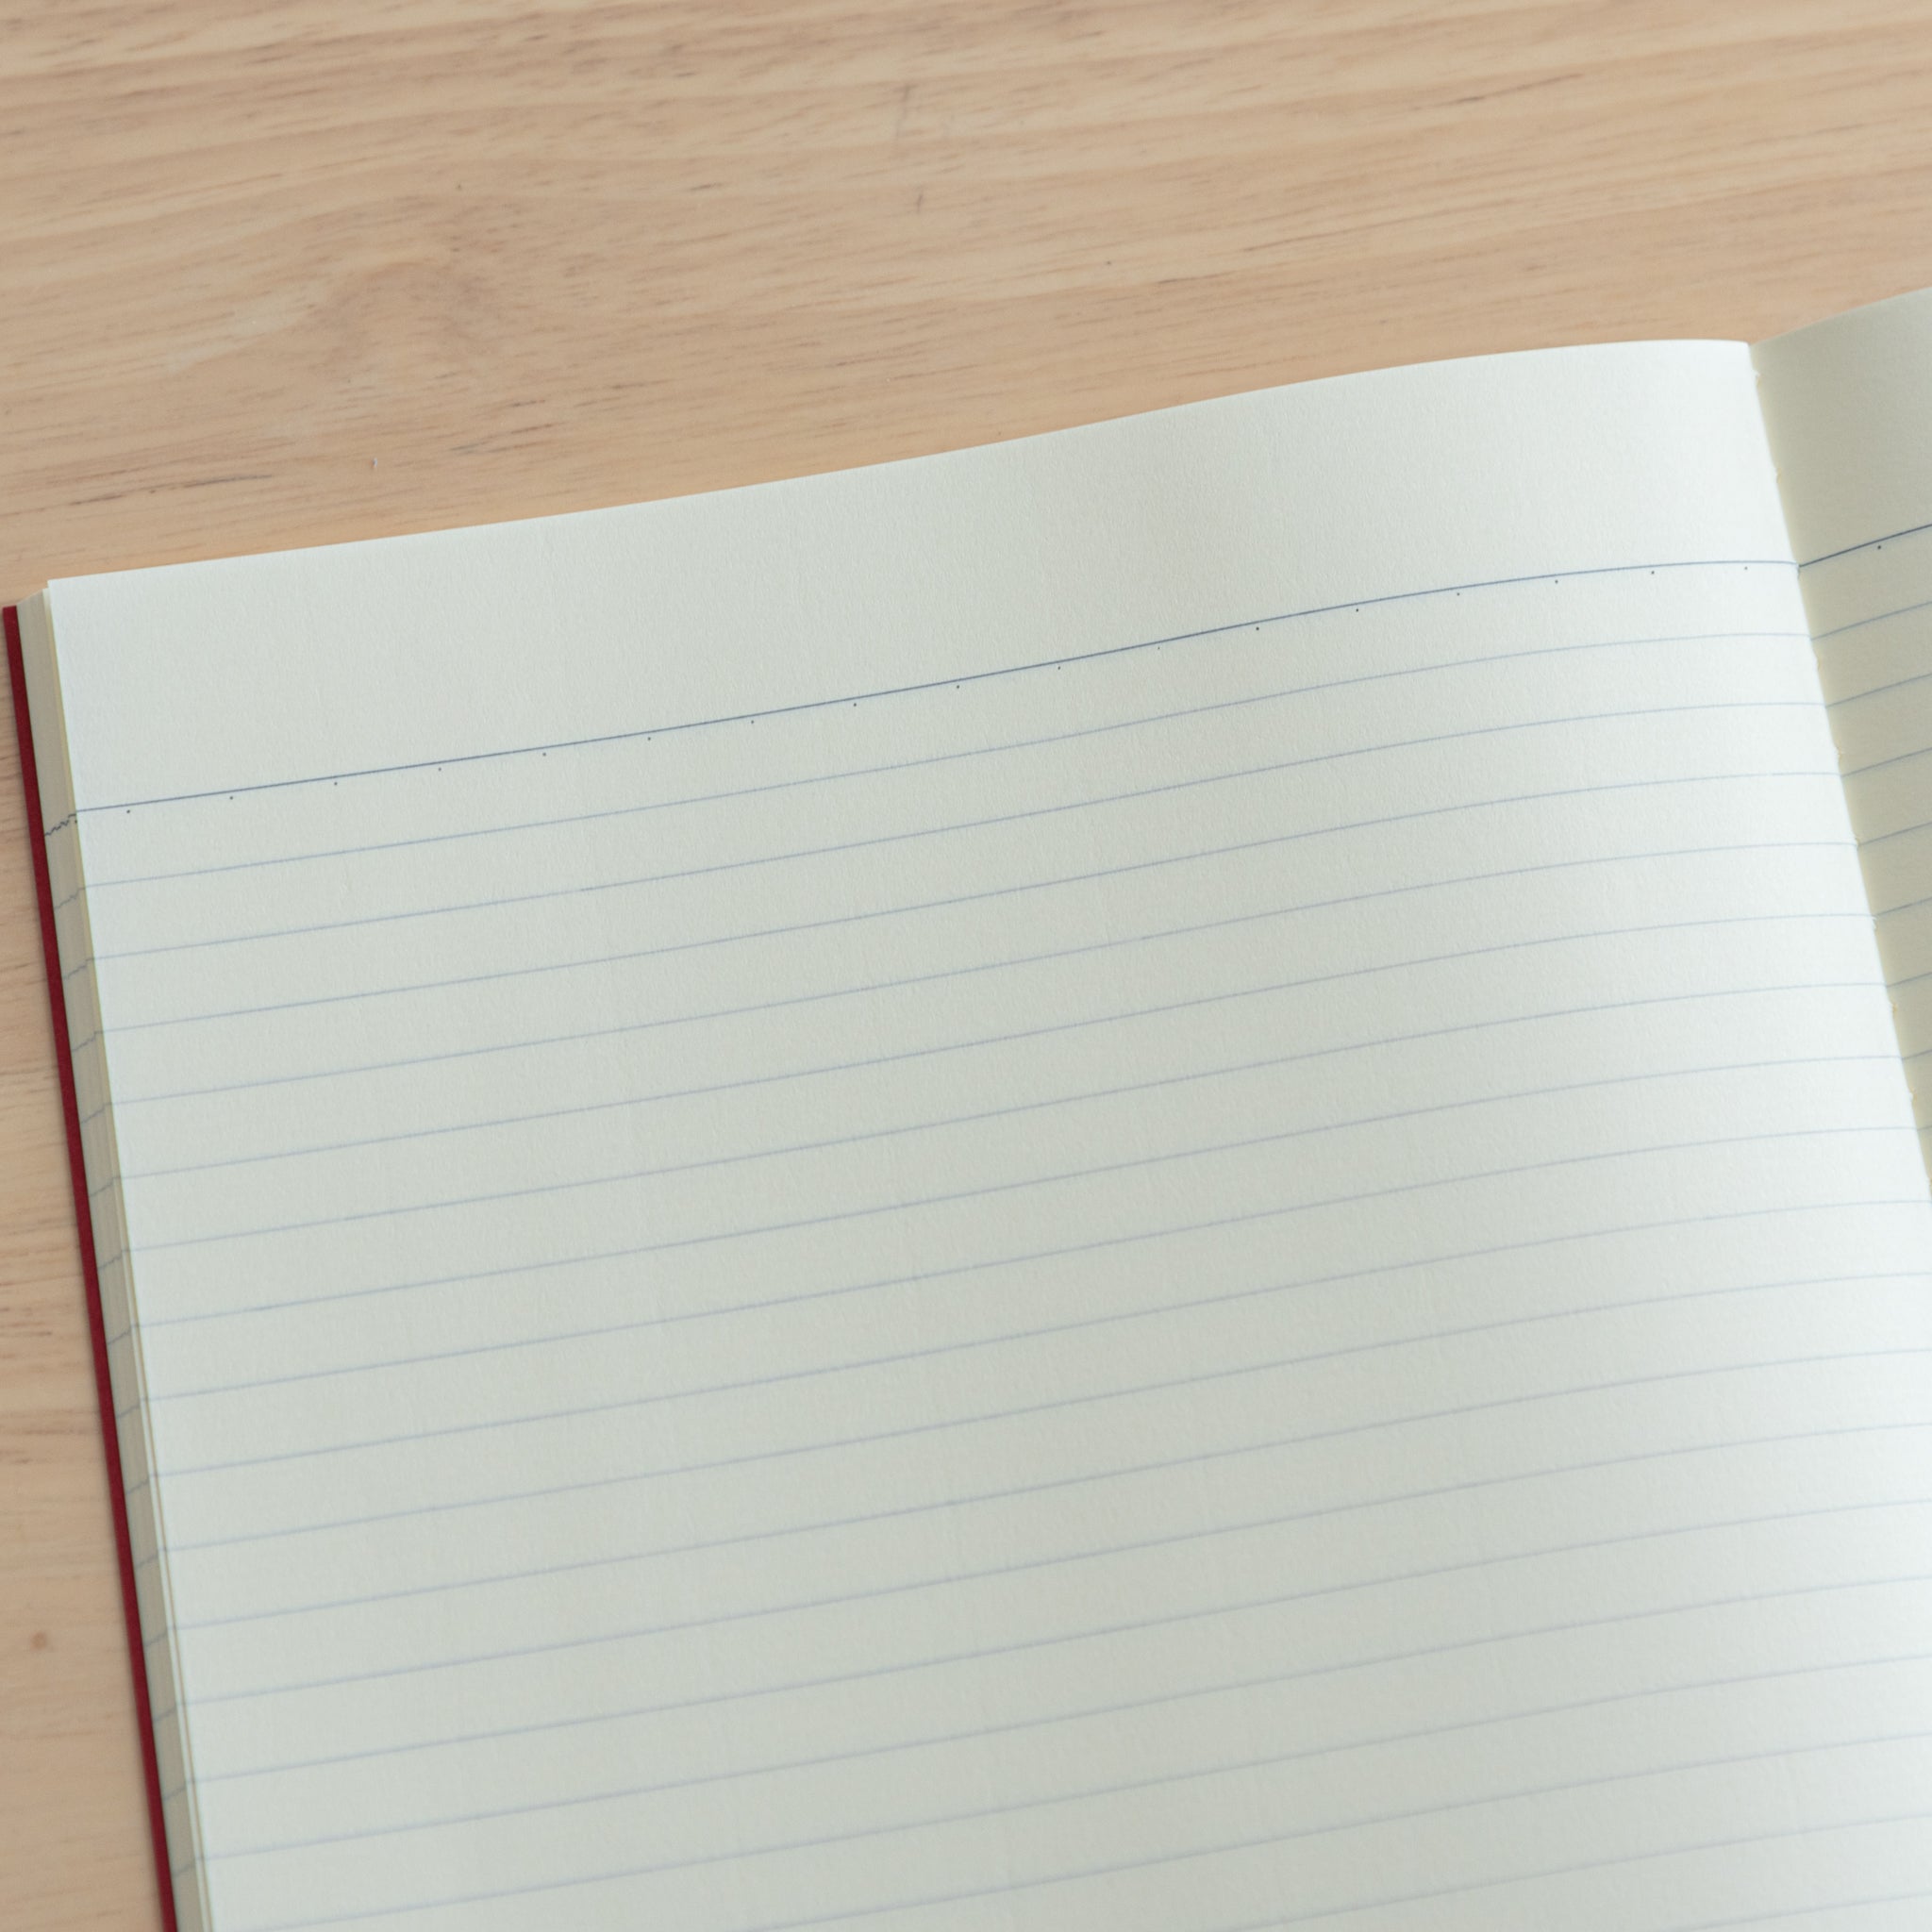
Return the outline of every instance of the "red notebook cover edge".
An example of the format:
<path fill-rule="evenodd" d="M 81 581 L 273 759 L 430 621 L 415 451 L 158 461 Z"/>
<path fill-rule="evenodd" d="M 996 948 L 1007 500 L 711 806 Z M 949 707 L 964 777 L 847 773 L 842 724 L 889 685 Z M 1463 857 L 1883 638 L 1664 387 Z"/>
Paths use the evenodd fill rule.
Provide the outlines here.
<path fill-rule="evenodd" d="M 167 1842 L 160 1774 L 136 1588 L 136 1574 L 109 1365 L 106 1325 L 85 1169 L 79 1110 L 71 1053 L 71 1040 L 54 918 L 54 902 L 26 692 L 22 636 L 16 605 L 0 608 L 4 630 L 50 1010 L 93 1361 L 101 1430 L 107 1465 L 131 1674 L 137 1710 L 155 1871 L 162 1932 L 179 1932 Z"/>

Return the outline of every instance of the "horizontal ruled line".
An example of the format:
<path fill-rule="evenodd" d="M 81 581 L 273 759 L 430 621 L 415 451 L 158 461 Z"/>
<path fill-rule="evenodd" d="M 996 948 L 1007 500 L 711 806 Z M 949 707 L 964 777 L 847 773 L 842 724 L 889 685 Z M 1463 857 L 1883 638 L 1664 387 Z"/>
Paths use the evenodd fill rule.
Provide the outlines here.
<path fill-rule="evenodd" d="M 1824 563 L 1865 551 L 1882 548 L 1885 543 L 1897 541 L 1922 535 L 1932 530 L 1932 524 L 1921 524 L 1887 533 L 1883 536 L 1859 541 L 1800 562 L 1795 567 L 1800 571 L 1809 570 Z"/>
<path fill-rule="evenodd" d="M 569 1731 L 809 1691 L 824 1690 L 1117 1637 L 1205 1623 L 1387 1587 L 1479 1573 L 1507 1565 L 1725 1530 L 1774 1527 L 1795 1520 L 1926 1507 L 1932 1499 L 1903 1499 L 1795 1511 L 1777 1511 L 1655 1528 L 1475 1557 L 1310 1589 L 1284 1591 L 1185 1610 L 1115 1620 L 1066 1631 L 758 1685 L 709 1690 L 693 1696 L 338 1752 L 300 1759 L 259 1762 L 221 1771 L 196 1770 L 196 1785 L 214 1785 Z M 1623 1617 L 1555 1624 L 1554 1632 L 1844 1591 L 1932 1583 L 1932 1575 L 1911 1573 L 1740 1593 L 1661 1607 Z M 1409 1661 L 1492 1646 L 1549 1632 L 1533 1627 L 1491 1632 L 1481 1637 L 1340 1661 L 1333 1674 L 1391 1661 Z"/>
<path fill-rule="evenodd" d="M 1862 1356 L 1725 1363 L 1406 1413 L 1369 1422 L 1285 1434 L 1108 1468 L 868 1511 L 508 1571 L 359 1595 L 273 1607 L 174 1624 L 173 1632 L 228 1628 L 578 1574 L 684 1557 L 793 1536 L 809 1536 L 1049 1494 L 1535 1404 L 1687 1379 L 1868 1357 Z M 1364 1355 L 1498 1332 L 1549 1317 L 1526 1317 L 1253 1362 L 1005 1409 L 971 1422 L 1000 1422 L 1307 1368 Z M 1797 1442 L 1932 1430 L 1932 1416 L 1919 1422 L 1873 1424 L 1700 1442 L 1620 1457 L 1583 1466 L 1591 1469 Z M 777 1455 L 681 1463 L 648 1472 L 643 1481 L 700 1474 L 747 1461 L 783 1457 Z M 1293 1520 L 1411 1499 L 1400 1496 L 1298 1514 Z M 1550 1473 L 1540 1469 L 1490 1480 L 1505 1482 L 1574 1472 L 1567 1468 Z"/>
<path fill-rule="evenodd" d="M 1052 955 L 1039 958 L 986 962 L 750 1003 L 385 1060 L 127 1096 L 114 1103 L 121 1108 L 299 1084 L 317 1079 L 342 1078 L 625 1036 L 824 1003 L 831 1000 L 941 982 L 1017 964 L 1041 963 Z M 1648 931 L 1712 927 L 1728 923 L 1723 920 L 1699 920 L 1652 927 L 1640 925 L 1568 934 L 1461 950 L 1240 989 L 903 1053 L 895 1058 L 908 1058 L 1084 1029 L 1123 1020 L 1139 1019 L 1384 972 L 1457 961 L 1540 944 L 1628 936 Z M 1813 914 L 1742 915 L 1736 923 L 1872 917 L 1869 911 L 1823 911 Z M 702 1087 L 683 1090 L 682 1098 L 724 1089 Z M 848 1065 L 880 1065 L 892 1056 L 878 1056 Z"/>
<path fill-rule="evenodd" d="M 1285 1925 L 1309 1924 L 1367 1911 L 1383 1911 L 1392 1907 L 1502 1890 L 1525 1883 L 1613 1869 L 1795 1839 L 1814 1838 L 1842 1831 L 1867 1831 L 1877 1825 L 1924 1824 L 1932 1812 L 1910 1812 L 1856 1816 L 1824 1824 L 1785 1826 L 1742 1836 L 1667 1845 L 1656 1849 L 1546 1867 L 1412 1893 L 1380 1896 L 1284 1917 L 1278 1914 L 1242 1927 L 1216 1928 L 1216 1932 L 1280 1932 Z M 804 1932 L 800 1921 L 788 1925 L 751 1927 L 748 1932 Z M 1755 1917 L 1728 1923 L 1748 1924 L 1759 1922 Z M 1697 1928 L 1673 1928 L 1670 1932 L 1697 1932 Z"/>
<path fill-rule="evenodd" d="M 980 1898 L 1014 1896 L 1054 1887 L 1206 1857 L 1519 1802 L 1527 1798 L 1590 1790 L 1697 1771 L 1868 1748 L 1874 1744 L 1924 1741 L 1932 1730 L 1864 1735 L 1805 1745 L 1789 1744 L 1719 1757 L 1645 1765 L 1637 1769 L 1553 1781 L 1341 1819 L 1104 1864 L 1096 1864 L 946 1893 L 927 1894 L 768 1924 L 757 1932 L 777 1932 Z M 548 1893 L 727 1862 L 735 1857 L 801 1851 L 956 1821 L 937 1819 L 672 1860 L 370 1907 L 318 1918 L 275 1922 L 259 1932 L 304 1932 L 308 1928 Z M 1008 1805 L 962 1814 L 958 1823 L 1035 1808 L 1036 1805 Z M 1173 1776 L 1096 1790 L 1093 1796 L 1175 1781 Z M 1258 1758 L 1231 1769 L 1252 1769 L 1277 1759 Z M 1049 1797 L 1039 1806 L 1070 1801 Z M 1781 1831 L 1757 1835 L 1773 1840 Z"/>
<path fill-rule="evenodd" d="M 376 1146 L 624 1110 L 692 1096 L 675 1089 L 666 1093 L 627 1095 L 610 1100 L 494 1117 L 418 1126 L 380 1135 L 259 1151 L 179 1166 L 126 1172 L 116 1178 L 130 1182 L 358 1150 Z M 1331 909 L 1433 891 L 1545 874 L 1661 859 L 1807 850 L 1857 851 L 1856 844 L 1849 841 L 1790 842 L 1683 849 L 1659 853 L 1607 855 L 1411 884 L 1232 915 L 1186 931 L 1210 930 L 1307 911 Z M 660 948 L 647 954 L 612 956 L 552 967 L 515 968 L 506 974 L 481 976 L 486 979 L 556 970 L 578 964 L 608 964 L 624 958 L 648 957 L 679 948 Z M 339 999 L 384 996 L 391 992 L 440 990 L 480 982 L 474 978 L 418 987 L 381 989 L 377 993 L 342 995 Z M 963 902 L 978 894 L 915 907 L 889 908 L 878 914 L 851 914 L 852 921 Z M 781 1078 L 806 1077 L 814 1073 L 845 1071 L 841 1064 L 784 1074 Z M 144 1025 L 186 1024 L 186 1020 L 140 1023 L 116 1032 L 140 1030 Z M 781 932 L 817 929 L 823 924 L 849 923 L 844 919 L 774 930 Z M 1362 1045 L 1379 1048 L 1406 1036 L 1385 1036 Z M 1244 1069 L 1287 1062 L 1259 1060 L 1241 1063 Z M 220 1014 L 186 1016 L 191 1019 L 237 1017 Z M 728 1086 L 703 1089 L 704 1093 L 728 1091 Z M 730 942 L 722 940 L 691 942 L 695 945 Z M 334 1004 L 334 999 L 292 1004 Z M 771 937 L 769 930 L 746 937 Z"/>
<path fill-rule="evenodd" d="M 958 1568 L 900 1582 L 487 1652 L 440 1657 L 333 1675 L 197 1695 L 200 1706 L 242 1703 L 542 1657 L 833 1608 L 1059 1569 L 1330 1518 L 1533 1482 L 1705 1453 L 1703 1444 L 1674 1449 L 1637 1452 L 1441 1484 L 1121 1541 L 973 1570 Z M 1412 1420 L 1445 1420 L 1622 1390 L 1808 1366 L 1932 1355 L 1932 1348 L 1852 1351 L 1765 1361 L 1707 1366 L 1504 1398 L 1424 1415 Z M 1906 1497 L 1781 1513 L 1779 1520 L 1931 1504 L 1932 1497 Z M 1408 1425 L 1410 1417 L 1337 1428 L 1328 1441 Z M 1501 1562 L 1551 1554 L 1539 1550 L 1496 1557 Z M 1686 1534 L 1685 1525 L 1644 1534 Z M 1382 1578 L 1336 1588 L 1372 1588 Z M 1577 1547 L 1598 1548 L 1602 1539 Z"/>
<path fill-rule="evenodd" d="M 779 1775 L 952 1744 L 978 1741 L 1235 1694 L 1274 1689 L 1320 1676 L 1410 1660 L 1409 1657 L 1382 1656 L 1369 1660 L 1274 1672 L 940 1734 L 900 1740 L 808 1757 L 756 1764 L 689 1777 L 615 1787 L 518 1806 L 431 1817 L 309 1838 L 239 1846 L 206 1854 L 211 1863 L 465 1826 L 662 1794 L 741 1779 Z M 1927 1653 L 1911 1652 L 1714 1677 L 1685 1679 L 1560 1703 L 1525 1707 L 1444 1724 L 1372 1734 L 1297 1753 L 1302 1757 L 1340 1756 L 1387 1745 L 1714 1690 L 1927 1662 Z M 1682 1611 L 1628 1613 L 1513 1633 L 1480 1641 L 1504 1642 L 1599 1628 Z M 1451 1645 L 1426 1651 L 1433 1657 Z"/>
<path fill-rule="evenodd" d="M 1703 1215 L 1576 1231 L 1453 1253 L 1428 1255 L 1366 1268 L 1244 1287 L 1138 1308 L 1120 1309 L 1030 1330 L 1008 1330 L 956 1345 L 958 1350 L 1033 1339 L 1346 1284 L 1456 1263 L 1641 1233 L 1674 1231 L 1771 1212 L 1781 1215 L 1861 1211 L 1883 1208 L 1923 1208 L 1923 1202 L 1871 1200 L 1810 1203 L 1714 1216 Z M 474 1508 L 486 1508 L 658 1480 L 665 1472 L 654 1470 L 568 1482 L 311 1523 L 282 1525 L 192 1541 L 174 1541 L 170 1548 L 185 1553 L 373 1525 Z M 1677 1291 L 1657 1300 L 1696 1299 L 1800 1286 L 1921 1278 L 1917 1272 L 1908 1275 L 1877 1274 L 1751 1284 L 1737 1288 Z M 818 1447 L 841 1449 L 1009 1417 L 1010 1410 L 991 1415 L 934 1421 L 878 1435 L 836 1439 Z M 1606 1313 L 1619 1304 L 1587 1305 L 1576 1313 Z M 1008 1265 L 1018 1257 L 945 1272 L 958 1274 L 974 1266 Z M 775 1454 L 810 1453 L 794 1449 Z"/>
<path fill-rule="evenodd" d="M 1252 841 L 1162 858 L 819 918 L 561 960 L 539 962 L 454 977 L 379 986 L 251 1007 L 209 1010 L 122 1023 L 115 1029 L 117 1036 L 207 1023 L 215 1023 L 428 992 L 443 992 L 519 979 L 637 962 L 776 938 L 788 938 L 983 903 L 1022 893 L 1091 884 L 1142 871 L 1232 856 L 1257 848 Z M 1152 939 L 1199 934 L 1305 912 L 1338 909 L 1412 894 L 1603 866 L 1653 864 L 1671 859 L 1859 849 L 1856 841 L 1796 841 L 1787 840 L 1596 855 L 1434 879 L 1274 906 L 1141 936 Z M 1099 942 L 1094 950 L 1108 944 L 1140 942 L 1134 938 Z"/>
<path fill-rule="evenodd" d="M 1795 1068 L 1890 1063 L 1893 1053 L 1808 1057 L 1663 1069 L 1462 1098 L 1424 1107 L 1324 1121 L 1241 1140 L 1141 1158 L 1148 1164 L 1431 1117 L 1438 1114 L 1651 1083 Z M 1014 1105 L 974 1114 L 894 1124 L 855 1135 L 721 1156 L 653 1169 L 628 1171 L 611 1179 L 652 1179 L 971 1124 L 1271 1068 L 1295 1057 L 1284 1056 Z M 374 1359 L 242 1381 L 150 1392 L 149 1403 L 189 1400 L 525 1348 L 559 1341 L 604 1337 L 658 1323 L 634 1322 L 571 1332 L 568 1336 L 515 1340 L 450 1351 L 433 1351 L 402 1357 Z M 495 1194 L 486 1199 L 510 1199 L 603 1183 L 592 1180 Z M 314 1225 L 385 1217 L 379 1209 Z M 1031 1176 L 1024 1185 L 1045 1184 L 1058 1176 Z M 249 1229 L 250 1234 L 278 1234 L 291 1229 Z M 459 1202 L 426 1204 L 429 1208 L 474 1205 Z M 185 1241 L 150 1246 L 191 1245 Z"/>
<path fill-rule="evenodd" d="M 1673 1932 L 1727 1932 L 1727 1928 L 1756 1926 L 1794 1918 L 1815 1917 L 1824 1912 L 1838 1912 L 1932 1899 L 1932 1889 L 1909 1891 L 1821 1899 L 1807 1905 L 1700 1922 L 1694 1924 L 1673 1928 Z"/>
<path fill-rule="evenodd" d="M 1779 1130 L 1688 1141 L 1650 1143 L 1478 1171 L 1460 1173 L 1307 1201 L 1278 1204 L 1206 1222 L 1202 1228 L 1230 1226 L 1485 1181 L 1508 1179 L 1603 1162 L 1705 1150 L 1853 1136 L 1910 1133 L 1909 1126 L 1887 1122 L 1806 1129 Z M 619 1409 L 650 1406 L 657 1398 L 646 1397 L 488 1419 L 484 1421 L 278 1452 L 269 1456 L 180 1466 L 158 1473 L 168 1480 L 209 1474 L 243 1467 L 252 1468 L 473 1433 L 483 1428 L 500 1430 Z M 714 1236 L 675 1238 L 641 1246 L 642 1253 L 674 1252 L 721 1240 L 743 1240 L 851 1220 L 855 1213 L 833 1213 L 724 1230 Z M 924 1197 L 920 1206 L 948 1205 L 1008 1191 L 1004 1185 Z M 1086 1172 L 1126 1172 L 1147 1163 L 1133 1160 Z M 898 1211 L 907 1203 L 855 1211 L 870 1214 Z"/>
<path fill-rule="evenodd" d="M 154 1253 L 349 1225 L 639 1183 L 946 1128 L 1171 1086 L 1208 1076 L 1204 1071 L 1116 1088 L 784 1146 L 587 1175 L 468 1195 L 393 1205 L 310 1219 L 146 1241 L 142 1251 Z M 1424 1118 L 1437 1113 L 1706 1073 L 1761 1071 L 1779 1066 L 1860 1063 L 1890 1057 L 1867 1054 L 1675 1070 L 1561 1084 L 1494 1095 L 1475 1095 L 1432 1106 L 1321 1122 L 1224 1141 L 1138 1156 L 1132 1161 L 1027 1176 L 935 1199 L 948 1201 L 1212 1156 L 1329 1133 Z M 1685 922 L 1671 927 L 1646 927 L 1523 941 L 1450 957 L 1460 958 L 1546 944 L 1663 930 L 1701 929 L 1727 924 L 1759 923 L 1753 919 Z M 931 1203 L 916 1199 L 848 1210 L 851 1218 L 878 1211 L 908 1211 Z M 1249 1072 L 1286 1060 L 1286 1056 L 1240 1065 L 1229 1072 Z M 1759 915 L 1766 922 L 1790 918 L 1825 919 L 1835 915 Z M 1412 963 L 1441 963 L 1435 959 L 1370 970 L 1398 970 Z M 1864 913 L 1838 915 L 1864 920 Z M 1289 983 L 1298 988 L 1319 980 Z"/>
<path fill-rule="evenodd" d="M 1634 722 L 1680 713 L 1813 708 L 1802 700 L 1762 700 L 1637 708 L 1563 718 L 1522 720 L 1266 762 L 927 826 L 908 827 L 851 839 L 646 874 L 423 907 L 414 907 L 303 924 L 199 937 L 94 954 L 96 961 L 107 963 L 359 929 L 419 919 L 441 918 L 664 885 L 935 839 L 1035 823 L 1041 820 L 1300 771 L 1350 759 L 1531 730 L 1611 722 Z M 1725 779 L 1840 775 L 1814 770 L 1779 773 L 1724 774 Z M 1704 778 L 1631 781 L 1591 790 L 1635 789 L 1665 783 L 1711 782 Z M 1407 818 L 1476 808 L 1466 804 L 1400 816 Z M 1360 826 L 1309 828 L 1302 837 Z"/>
<path fill-rule="evenodd" d="M 1852 632 L 1924 609 L 1932 608 L 1932 599 L 1923 599 L 1879 611 L 1848 623 L 1814 633 L 1811 641 L 1816 644 L 1823 644 Z M 1851 694 L 1838 703 L 1842 704 L 1856 702 L 1860 698 L 1875 694 L 1895 686 L 1881 686 Z M 1898 684 L 1910 684 L 1918 681 L 1916 677 L 1898 680 Z"/>
<path fill-rule="evenodd" d="M 634 1258 L 646 1251 L 641 1245 L 630 1244 L 610 1249 L 536 1259 L 491 1269 L 472 1269 L 445 1275 L 400 1280 L 312 1295 L 144 1319 L 147 1329 L 286 1312 L 294 1308 L 333 1305 L 370 1297 L 424 1291 Z M 1108 1240 L 969 1262 L 916 1274 L 905 1274 L 800 1291 L 794 1294 L 648 1317 L 641 1325 L 655 1325 L 745 1313 L 761 1313 L 779 1307 L 895 1287 L 1035 1260 L 1056 1258 L 1175 1235 L 1202 1232 L 1218 1224 L 1191 1222 L 1161 1229 L 1141 1231 Z M 1865 991 L 1861 983 L 1736 990 L 1723 993 L 1674 995 L 1623 1004 L 1632 1007 L 1682 1003 L 1703 997 L 1740 997 L 1747 991 Z M 1572 1016 L 1558 1012 L 1522 1016 L 1515 1020 L 1431 1030 L 1408 1039 L 1440 1038 L 1502 1024 Z M 1351 1046 L 1314 1050 L 1297 1058 L 1315 1058 L 1356 1050 Z M 109 1333 L 109 1345 L 120 1342 L 128 1331 L 124 1327 Z M 1915 1205 L 1903 1202 L 1861 1205 Z M 1399 1036 L 1391 1044 L 1407 1043 Z M 1807 1204 L 1820 1208 L 1833 1204 Z M 1658 1225 L 1685 1224 L 1673 1221 Z"/>
<path fill-rule="evenodd" d="M 79 808 L 89 813 L 121 811 L 441 769 L 448 766 L 534 756 L 645 738 L 710 729 L 807 712 L 841 708 L 1094 662 L 1268 626 L 1477 591 L 1560 584 L 1563 580 L 1665 572 L 1768 569 L 1791 570 L 1790 558 L 1757 558 L 1665 560 L 1582 567 L 1373 593 L 1237 620 L 1067 656 L 754 710 L 595 735 L 321 773 L 293 778 L 106 802 Z M 46 828 L 49 839 L 71 822 L 71 814 Z"/>
<path fill-rule="evenodd" d="M 1805 631 L 1771 629 L 1684 633 L 1580 641 L 1407 665 L 1158 711 L 1072 729 L 795 777 L 552 817 L 516 821 L 441 833 L 276 855 L 216 865 L 92 881 L 85 888 L 91 894 L 124 887 L 224 875 L 235 872 L 417 849 L 425 846 L 559 828 L 702 805 L 725 803 L 823 784 L 896 774 L 970 759 L 1032 750 L 1372 684 L 1473 670 L 1589 652 L 1712 642 L 1790 641 L 1809 637 Z M 78 892 L 58 903 L 71 904 Z"/>

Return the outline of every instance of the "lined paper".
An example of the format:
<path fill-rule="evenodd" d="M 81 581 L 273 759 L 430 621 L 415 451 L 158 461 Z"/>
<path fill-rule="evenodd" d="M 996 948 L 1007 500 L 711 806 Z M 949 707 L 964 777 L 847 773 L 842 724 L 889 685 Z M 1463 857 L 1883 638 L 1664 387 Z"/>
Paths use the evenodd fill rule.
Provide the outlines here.
<path fill-rule="evenodd" d="M 143 1419 L 152 1653 L 170 1661 L 179 1869 L 218 1932 L 320 1925 L 801 1927 L 1670 1926 L 1932 1891 L 1927 1191 L 1835 755 L 1744 351 L 1698 345 L 1509 358 L 1281 392 L 930 464 L 515 530 L 57 586 L 50 606 L 74 760 L 49 824 L 73 845 L 62 964 L 93 1000 L 103 1068 L 90 1176 L 126 1249 L 116 1399 Z"/>
<path fill-rule="evenodd" d="M 1932 296 L 1920 293 L 1872 306 L 1779 339 L 1758 349 L 1767 419 L 1778 455 L 1794 544 L 1806 563 L 1803 578 L 1887 973 L 1922 1129 L 1932 1126 L 1932 1084 L 1924 1077 L 1932 1051 Z"/>
<path fill-rule="evenodd" d="M 66 974 L 65 1002 L 84 1165 L 89 1180 L 94 1277 L 105 1332 L 122 1340 L 110 1378 L 118 1410 L 116 1435 L 140 1628 L 150 1637 L 144 1668 L 155 1722 L 156 1760 L 170 1853 L 192 1873 L 192 1848 L 198 1840 L 182 1747 L 175 1653 L 165 1635 L 173 1620 L 166 1599 L 167 1573 L 158 1560 L 158 1491 L 148 1479 L 152 1466 L 138 1336 L 132 1332 L 133 1290 L 102 1035 L 82 875 L 80 842 L 68 772 L 60 690 L 52 674 L 52 640 L 44 596 L 19 607 L 37 744 L 49 750 L 39 774 L 58 953 Z M 202 1932 L 206 1924 L 199 1887 L 178 1887 L 176 1919 L 183 1932 Z"/>

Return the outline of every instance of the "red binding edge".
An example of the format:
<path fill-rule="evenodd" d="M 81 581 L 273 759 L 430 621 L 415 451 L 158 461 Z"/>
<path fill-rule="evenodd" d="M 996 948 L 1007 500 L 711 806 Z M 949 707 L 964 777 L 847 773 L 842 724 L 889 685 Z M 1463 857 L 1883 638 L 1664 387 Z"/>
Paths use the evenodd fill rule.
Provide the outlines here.
<path fill-rule="evenodd" d="M 95 1375 L 141 1742 L 161 1923 L 165 1932 L 179 1932 L 166 1839 L 163 1801 L 150 1693 L 136 1591 L 136 1573 L 108 1360 L 108 1348 L 85 1171 L 80 1120 L 54 914 L 54 903 L 27 701 L 22 636 L 16 606 L 0 608 L 8 657 L 26 817 L 42 930 L 43 954 Z"/>

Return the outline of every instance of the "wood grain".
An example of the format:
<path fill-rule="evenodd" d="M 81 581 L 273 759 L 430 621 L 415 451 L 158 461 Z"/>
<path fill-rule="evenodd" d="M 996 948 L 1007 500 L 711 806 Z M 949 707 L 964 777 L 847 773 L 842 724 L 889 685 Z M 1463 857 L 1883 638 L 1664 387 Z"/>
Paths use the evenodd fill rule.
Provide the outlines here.
<path fill-rule="evenodd" d="M 68 574 L 582 508 L 901 456 L 1345 369 L 1522 346 L 1646 335 L 1757 336 L 1932 279 L 1932 15 L 1912 0 L 1600 0 L 1543 7 L 1488 0 L 1110 0 L 1110 5 L 867 0 L 45 0 L 0 19 L 0 598 Z M 0 1922 L 58 1932 L 157 1923 L 11 732 L 0 770 Z"/>

